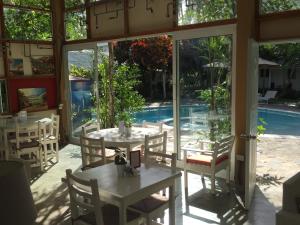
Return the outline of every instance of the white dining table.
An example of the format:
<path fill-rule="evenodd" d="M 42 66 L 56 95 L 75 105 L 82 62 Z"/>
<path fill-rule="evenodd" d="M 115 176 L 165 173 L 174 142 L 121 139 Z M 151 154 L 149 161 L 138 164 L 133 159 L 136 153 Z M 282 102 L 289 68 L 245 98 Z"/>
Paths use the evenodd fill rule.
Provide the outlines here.
<path fill-rule="evenodd" d="M 126 209 L 131 205 L 165 188 L 169 187 L 169 219 L 170 225 L 175 225 L 175 180 L 181 176 L 181 171 L 172 171 L 171 168 L 166 168 L 152 165 L 148 166 L 142 164 L 139 170 L 139 175 L 135 176 L 126 176 L 124 177 L 118 176 L 116 165 L 111 163 L 84 171 L 78 171 L 74 173 L 79 178 L 87 181 L 91 179 L 97 179 L 98 183 L 99 194 L 101 201 L 115 205 L 119 207 L 120 225 L 125 225 L 127 220 Z"/>
<path fill-rule="evenodd" d="M 127 156 L 129 156 L 129 154 L 133 147 L 135 147 L 144 143 L 145 141 L 145 135 L 154 135 L 159 133 L 158 129 L 152 128 L 134 127 L 133 126 L 131 130 L 131 134 L 129 137 L 125 136 L 120 133 L 118 128 L 113 128 L 103 129 L 86 134 L 89 138 L 93 138 L 98 139 L 102 137 L 104 137 L 106 147 L 113 147 L 126 148 L 127 150 Z"/>
<path fill-rule="evenodd" d="M 5 159 L 8 160 L 9 153 L 8 142 L 8 133 L 15 132 L 17 123 L 18 123 L 20 127 L 29 127 L 33 125 L 39 121 L 44 123 L 46 124 L 50 124 L 52 120 L 50 118 L 46 118 L 43 116 L 28 116 L 26 120 L 20 120 L 16 117 L 10 118 L 4 118 L 0 119 L 0 129 L 2 137 L 2 139 L 4 142 L 5 155 Z"/>

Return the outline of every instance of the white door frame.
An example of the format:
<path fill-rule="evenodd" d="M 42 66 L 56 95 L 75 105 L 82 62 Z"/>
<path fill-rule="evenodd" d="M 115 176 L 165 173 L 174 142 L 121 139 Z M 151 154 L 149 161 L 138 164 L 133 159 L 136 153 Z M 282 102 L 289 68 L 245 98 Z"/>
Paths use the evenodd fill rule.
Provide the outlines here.
<path fill-rule="evenodd" d="M 236 94 L 236 24 L 230 25 L 225 25 L 214 27 L 203 28 L 186 31 L 179 31 L 171 33 L 173 40 L 173 95 L 173 114 L 174 122 L 176 129 L 174 129 L 174 140 L 178 140 L 174 144 L 174 152 L 178 153 L 180 145 L 180 141 L 179 132 L 180 134 L 179 119 L 180 92 L 179 87 L 179 59 L 178 55 L 179 51 L 177 41 L 189 39 L 202 38 L 206 37 L 217 36 L 232 35 L 232 78 L 231 76 L 232 84 L 231 90 L 232 95 L 231 104 L 231 133 L 235 136 L 235 116 Z M 230 177 L 233 181 L 235 170 L 235 151 L 232 151 L 231 159 L 231 173 Z M 178 166 L 183 167 L 182 161 L 178 161 Z"/>
<path fill-rule="evenodd" d="M 86 43 L 70 45 L 65 45 L 63 48 L 63 64 L 64 66 L 63 73 L 65 84 L 64 92 L 64 96 L 66 96 L 66 100 L 67 106 L 66 105 L 67 111 L 66 109 L 68 121 L 67 122 L 67 132 L 70 142 L 71 143 L 78 144 L 79 142 L 78 138 L 74 138 L 72 135 L 72 122 L 71 120 L 72 116 L 72 112 L 70 102 L 71 104 L 70 87 L 69 78 L 68 57 L 68 52 L 71 51 L 78 51 L 86 49 L 93 50 L 95 55 L 94 58 L 94 66 L 97 65 L 98 58 L 97 57 L 97 45 L 96 41 L 91 43 Z M 96 85 L 96 89 L 98 89 L 98 81 L 97 83 L 98 75 L 97 77 L 94 73 L 95 77 Z M 97 73 L 97 70 L 95 70 L 95 73 Z"/>

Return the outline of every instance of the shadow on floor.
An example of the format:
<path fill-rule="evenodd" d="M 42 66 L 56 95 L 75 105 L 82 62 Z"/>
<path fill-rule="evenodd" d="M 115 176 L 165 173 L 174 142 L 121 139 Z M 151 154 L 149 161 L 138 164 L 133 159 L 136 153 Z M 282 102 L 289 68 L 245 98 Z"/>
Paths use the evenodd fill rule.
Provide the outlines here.
<path fill-rule="evenodd" d="M 52 225 L 62 224 L 64 220 L 68 220 L 70 218 L 69 205 L 69 198 L 67 189 L 66 184 L 62 183 L 54 190 L 49 193 L 49 191 L 46 191 L 38 194 L 38 200 L 36 200 L 36 207 L 38 215 L 38 217 L 35 224 Z M 35 193 L 32 194 L 35 195 Z"/>
<path fill-rule="evenodd" d="M 247 215 L 247 211 L 242 207 L 236 199 L 235 194 L 231 192 L 229 193 L 222 192 L 218 192 L 213 196 L 208 189 L 203 189 L 198 192 L 190 196 L 189 195 L 189 200 L 186 204 L 186 211 L 185 215 L 204 222 L 209 223 L 215 223 L 215 221 L 210 219 L 206 217 L 201 217 L 192 213 L 191 207 L 194 207 L 193 212 L 195 209 L 199 209 L 202 211 L 207 211 L 205 212 L 216 214 L 219 219 L 219 224 L 229 225 L 232 224 L 241 225 L 245 223 L 248 219 Z"/>
<path fill-rule="evenodd" d="M 184 216 L 190 217 L 197 221 L 204 223 L 211 224 L 216 224 L 232 225 L 230 224 L 240 225 L 244 224 L 248 219 L 247 212 L 239 202 L 236 197 L 235 193 L 231 189 L 226 183 L 224 179 L 217 178 L 216 194 L 211 194 L 210 185 L 210 180 L 203 177 L 198 178 L 198 186 L 202 185 L 202 189 L 187 196 L 187 192 L 184 193 L 185 197 L 185 211 Z"/>
<path fill-rule="evenodd" d="M 276 186 L 280 185 L 284 182 L 281 181 L 285 178 L 283 177 L 278 177 L 277 175 L 273 176 L 269 174 L 263 174 L 262 176 L 260 175 L 256 175 L 256 181 L 258 185 L 262 185 L 271 186 L 271 185 Z"/>

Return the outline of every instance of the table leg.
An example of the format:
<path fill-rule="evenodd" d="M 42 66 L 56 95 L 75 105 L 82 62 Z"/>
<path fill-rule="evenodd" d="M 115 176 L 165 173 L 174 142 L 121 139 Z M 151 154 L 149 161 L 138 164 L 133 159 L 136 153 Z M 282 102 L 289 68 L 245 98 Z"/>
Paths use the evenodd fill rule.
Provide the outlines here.
<path fill-rule="evenodd" d="M 171 225 L 175 225 L 175 180 L 169 188 L 169 224 Z"/>
<path fill-rule="evenodd" d="M 119 207 L 119 225 L 126 225 L 127 221 L 127 217 L 126 208 L 127 208 L 124 203 L 121 203 Z"/>

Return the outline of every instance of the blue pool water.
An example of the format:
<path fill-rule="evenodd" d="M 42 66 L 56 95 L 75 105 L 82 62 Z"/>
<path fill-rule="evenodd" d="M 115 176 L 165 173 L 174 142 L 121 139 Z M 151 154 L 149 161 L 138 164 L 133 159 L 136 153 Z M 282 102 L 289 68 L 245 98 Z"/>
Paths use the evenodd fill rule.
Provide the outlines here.
<path fill-rule="evenodd" d="M 289 112 L 281 110 L 275 110 L 271 109 L 259 108 L 258 111 L 258 118 L 263 118 L 266 123 L 265 127 L 266 129 L 265 134 L 290 135 L 300 136 L 300 113 Z M 173 125 L 173 110 L 171 106 L 165 106 L 163 107 L 156 107 L 144 109 L 143 111 L 134 114 L 136 124 L 137 123 L 141 123 L 144 121 L 155 122 L 162 121 L 169 125 Z M 196 128 L 202 129 L 202 124 L 196 126 L 190 123 L 191 119 L 191 115 L 198 117 L 202 115 L 205 117 L 208 110 L 207 106 L 199 105 L 195 105 L 191 106 L 182 106 L 180 109 L 181 124 L 181 128 L 187 129 Z"/>

